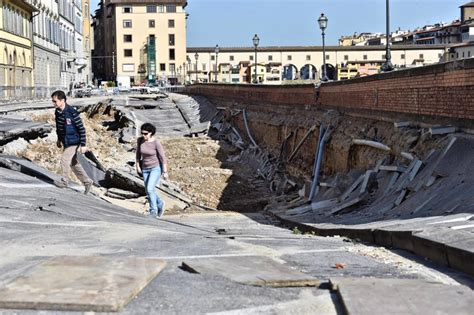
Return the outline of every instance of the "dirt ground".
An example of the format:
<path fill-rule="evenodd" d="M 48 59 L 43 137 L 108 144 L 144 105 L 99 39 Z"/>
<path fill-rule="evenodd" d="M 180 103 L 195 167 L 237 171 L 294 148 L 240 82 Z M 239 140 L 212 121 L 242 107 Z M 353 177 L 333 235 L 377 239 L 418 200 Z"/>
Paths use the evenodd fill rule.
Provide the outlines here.
<path fill-rule="evenodd" d="M 168 159 L 170 182 L 177 186 L 195 202 L 202 205 L 220 210 L 230 210 L 242 212 L 258 211 L 263 209 L 271 195 L 264 181 L 255 177 L 255 172 L 248 167 L 237 162 L 226 161 L 228 157 L 238 153 L 235 148 L 225 142 L 214 140 L 205 136 L 196 138 L 161 139 Z M 106 168 L 123 167 L 129 161 L 135 161 L 135 151 L 126 151 L 127 146 L 119 143 L 116 136 L 116 131 L 109 131 L 103 126 L 103 122 L 113 120 L 112 116 L 105 116 L 97 115 L 89 120 L 84 112 L 81 116 L 87 130 L 88 146 Z M 52 134 L 46 138 L 33 141 L 21 155 L 54 172 L 59 173 L 59 158 L 62 150 L 56 147 L 56 141 L 55 128 Z M 146 211 L 145 197 L 134 200 L 120 201 L 106 198 L 110 201 L 122 206 L 141 212 Z M 48 122 L 54 126 L 54 113 L 31 116 L 33 120 Z M 97 193 L 104 194 L 106 189 L 94 189 Z"/>

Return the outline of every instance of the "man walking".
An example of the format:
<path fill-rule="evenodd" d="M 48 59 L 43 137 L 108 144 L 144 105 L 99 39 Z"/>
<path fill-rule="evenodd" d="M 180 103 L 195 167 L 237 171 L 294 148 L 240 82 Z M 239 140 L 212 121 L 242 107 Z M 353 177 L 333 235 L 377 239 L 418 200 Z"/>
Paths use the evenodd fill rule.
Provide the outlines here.
<path fill-rule="evenodd" d="M 58 139 L 56 144 L 59 148 L 63 147 L 64 149 L 61 159 L 61 179 L 54 183 L 59 187 L 64 188 L 68 186 L 71 167 L 78 179 L 82 182 L 85 187 L 84 194 L 88 194 L 91 188 L 93 182 L 87 175 L 83 168 L 77 160 L 77 151 L 84 153 L 88 150 L 86 146 L 86 131 L 78 112 L 66 103 L 66 94 L 62 91 L 58 90 L 51 95 L 53 104 L 56 109 L 55 112 L 56 130 Z"/>

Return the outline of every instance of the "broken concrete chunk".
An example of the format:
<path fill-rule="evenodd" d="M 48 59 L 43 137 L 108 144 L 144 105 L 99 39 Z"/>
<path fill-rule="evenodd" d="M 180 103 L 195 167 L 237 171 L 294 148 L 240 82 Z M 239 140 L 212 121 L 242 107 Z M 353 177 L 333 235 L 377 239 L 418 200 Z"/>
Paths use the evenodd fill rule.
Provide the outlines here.
<path fill-rule="evenodd" d="M 109 188 L 107 191 L 106 195 L 110 196 L 111 197 L 117 196 L 121 197 L 125 199 L 137 198 L 141 196 L 140 194 L 129 191 L 124 190 L 116 188 Z"/>

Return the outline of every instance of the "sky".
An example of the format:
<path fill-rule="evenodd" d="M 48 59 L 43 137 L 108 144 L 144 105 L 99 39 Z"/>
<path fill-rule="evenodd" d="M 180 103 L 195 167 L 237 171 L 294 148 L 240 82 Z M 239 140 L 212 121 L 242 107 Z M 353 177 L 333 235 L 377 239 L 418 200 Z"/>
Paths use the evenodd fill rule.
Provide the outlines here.
<path fill-rule="evenodd" d="M 322 12 L 328 17 L 328 26 L 326 30 L 326 45 L 337 45 L 340 37 L 344 35 L 351 35 L 355 32 L 385 32 L 385 0 L 188 0 L 188 5 L 185 10 L 189 13 L 187 28 L 187 47 L 212 47 L 217 44 L 221 47 L 251 47 L 254 34 L 258 34 L 260 41 L 259 46 L 299 46 L 322 45 L 321 33 L 317 20 Z M 442 22 L 450 22 L 460 17 L 460 11 L 459 6 L 467 3 L 472 0 L 390 0 L 391 19 L 390 23 L 391 29 L 412 30 L 417 27 Z M 99 0 L 91 0 L 91 10 L 93 14 Z"/>

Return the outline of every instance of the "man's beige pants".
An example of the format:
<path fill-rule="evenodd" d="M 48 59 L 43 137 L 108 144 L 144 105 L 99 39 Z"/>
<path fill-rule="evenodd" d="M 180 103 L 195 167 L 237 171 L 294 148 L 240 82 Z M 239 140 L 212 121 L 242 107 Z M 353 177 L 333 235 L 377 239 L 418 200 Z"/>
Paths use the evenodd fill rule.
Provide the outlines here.
<path fill-rule="evenodd" d="M 64 149 L 61 159 L 61 177 L 62 175 L 61 181 L 66 184 L 69 182 L 70 173 L 71 169 L 80 181 L 84 184 L 91 182 L 85 171 L 77 159 L 77 151 L 80 146 L 76 145 L 74 146 L 70 146 Z"/>

